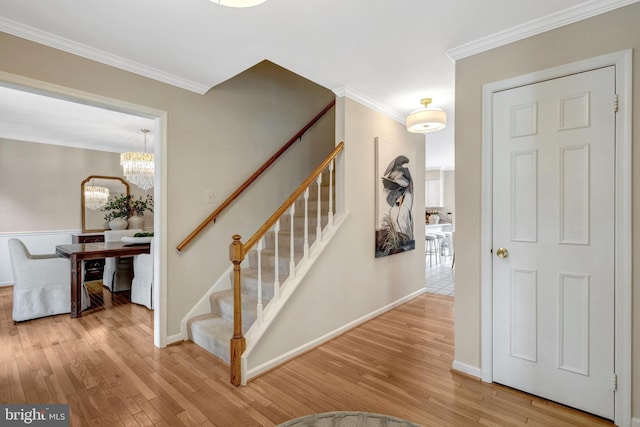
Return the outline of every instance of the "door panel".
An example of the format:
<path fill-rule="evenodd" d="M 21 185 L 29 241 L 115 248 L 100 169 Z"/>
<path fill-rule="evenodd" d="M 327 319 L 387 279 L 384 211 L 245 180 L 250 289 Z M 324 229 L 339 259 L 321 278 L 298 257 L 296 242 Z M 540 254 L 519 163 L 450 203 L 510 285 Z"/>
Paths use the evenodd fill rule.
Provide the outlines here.
<path fill-rule="evenodd" d="M 493 369 L 494 381 L 608 418 L 613 418 L 614 396 L 612 381 L 614 370 L 614 191 L 615 117 L 614 106 L 615 70 L 613 66 L 495 93 L 493 100 L 493 279 Z M 497 248 L 507 248 L 508 257 L 497 257 Z"/>

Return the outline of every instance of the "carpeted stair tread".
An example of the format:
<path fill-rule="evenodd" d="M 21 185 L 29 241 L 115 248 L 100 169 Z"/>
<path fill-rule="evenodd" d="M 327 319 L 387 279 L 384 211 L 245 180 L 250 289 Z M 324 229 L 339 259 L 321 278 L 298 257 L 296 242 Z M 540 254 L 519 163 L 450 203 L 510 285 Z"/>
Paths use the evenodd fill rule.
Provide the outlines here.
<path fill-rule="evenodd" d="M 233 335 L 233 322 L 218 316 L 211 314 L 206 314 L 193 319 L 189 322 L 190 338 L 193 342 L 202 347 L 228 364 L 230 363 L 230 339 Z"/>

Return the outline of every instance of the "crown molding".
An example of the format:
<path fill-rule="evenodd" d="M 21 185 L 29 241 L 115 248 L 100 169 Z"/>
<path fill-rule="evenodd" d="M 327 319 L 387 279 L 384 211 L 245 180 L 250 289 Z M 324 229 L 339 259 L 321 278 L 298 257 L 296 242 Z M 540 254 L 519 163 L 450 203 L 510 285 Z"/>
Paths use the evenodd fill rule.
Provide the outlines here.
<path fill-rule="evenodd" d="M 445 53 L 454 61 L 461 59 L 532 36 L 576 22 L 625 6 L 638 2 L 639 0 L 591 0 L 582 4 L 567 9 L 508 29 L 479 39 L 448 50 Z"/>
<path fill-rule="evenodd" d="M 108 53 L 38 29 L 0 16 L 0 31 L 41 44 L 76 55 L 124 70 L 193 92 L 200 94 L 206 93 L 210 88 L 209 86 L 182 78 L 119 56 Z"/>
<path fill-rule="evenodd" d="M 386 116 L 387 117 L 400 123 L 404 126 L 406 123 L 406 117 L 398 112 L 379 102 L 365 95 L 346 86 L 343 86 L 332 90 L 339 97 L 346 97 L 355 101 L 369 108 Z"/>

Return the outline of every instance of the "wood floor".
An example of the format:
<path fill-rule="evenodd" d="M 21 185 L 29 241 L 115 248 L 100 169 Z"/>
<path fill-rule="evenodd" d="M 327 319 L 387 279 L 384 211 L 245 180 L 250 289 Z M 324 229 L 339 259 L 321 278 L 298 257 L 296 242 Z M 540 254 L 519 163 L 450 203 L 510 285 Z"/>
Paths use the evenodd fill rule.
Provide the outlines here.
<path fill-rule="evenodd" d="M 228 367 L 194 344 L 186 341 L 160 350 L 153 346 L 152 312 L 140 306 L 126 303 L 111 304 L 105 297 L 106 307 L 94 309 L 77 320 L 63 315 L 14 324 L 11 318 L 12 288 L 0 288 L 0 403 L 69 403 L 72 426 L 271 426 L 306 414 L 342 410 L 367 411 L 394 415 L 427 426 L 613 426 L 610 422 L 499 385 L 485 384 L 450 370 L 453 357 L 453 297 L 425 294 L 250 382 L 247 387 L 235 388 L 228 383 Z"/>

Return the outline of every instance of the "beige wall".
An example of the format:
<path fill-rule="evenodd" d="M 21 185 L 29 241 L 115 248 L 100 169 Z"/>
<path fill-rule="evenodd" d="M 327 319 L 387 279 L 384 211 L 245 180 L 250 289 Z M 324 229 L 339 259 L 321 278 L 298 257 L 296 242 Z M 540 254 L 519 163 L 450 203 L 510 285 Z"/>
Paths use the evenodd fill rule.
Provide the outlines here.
<path fill-rule="evenodd" d="M 344 136 L 340 129 L 338 138 L 345 141 L 344 156 L 346 210 L 350 213 L 345 222 L 291 298 L 291 304 L 287 305 L 274 321 L 276 327 L 270 329 L 250 357 L 248 367 L 255 367 L 270 360 L 286 351 L 294 349 L 352 322 L 424 288 L 424 262 L 423 238 L 416 237 L 416 250 L 380 258 L 374 258 L 375 216 L 375 137 L 415 147 L 416 160 L 412 170 L 415 197 L 413 211 L 416 236 L 424 236 L 424 222 L 422 218 L 424 207 L 424 166 L 425 144 L 423 135 L 408 133 L 404 126 L 349 99 L 338 98 L 338 123 L 344 123 Z"/>
<path fill-rule="evenodd" d="M 520 75 L 629 48 L 635 48 L 633 68 L 633 91 L 634 128 L 639 123 L 640 101 L 640 57 L 637 51 L 640 45 L 640 2 L 629 6 L 586 20 L 470 57 L 457 61 L 456 66 L 456 175 L 456 308 L 455 353 L 456 361 L 480 368 L 480 269 L 482 140 L 482 85 Z M 633 415 L 640 418 L 640 316 L 633 316 Z M 634 226 L 633 235 L 633 310 L 635 314 L 640 312 L 640 227 Z M 633 139 L 634 150 L 633 155 L 634 183 L 638 183 L 637 172 L 640 168 L 640 136 L 636 129 Z M 640 206 L 640 185 L 633 185 L 633 217 L 637 219 Z"/>
<path fill-rule="evenodd" d="M 264 219 L 256 219 L 255 212 L 271 212 L 287 197 L 289 183 L 313 168 L 314 160 L 329 151 L 334 146 L 333 113 L 323 120 L 325 139 L 304 139 L 302 145 L 278 162 L 283 168 L 269 171 L 261 185 L 251 190 L 252 194 L 237 203 L 188 249 L 180 254 L 173 248 L 212 211 L 211 206 L 204 203 L 204 190 L 214 190 L 218 203 L 228 196 L 272 154 L 333 98 L 332 92 L 268 62 L 263 63 L 212 89 L 204 95 L 197 94 L 15 37 L 0 32 L 0 70 L 6 72 L 167 112 L 167 211 L 165 215 L 168 225 L 166 240 L 168 247 L 167 277 L 168 291 L 167 305 L 168 317 L 167 331 L 169 335 L 178 334 L 181 319 L 228 266 L 228 245 L 234 232 L 248 237 Z"/>
<path fill-rule="evenodd" d="M 119 161 L 119 154 L 107 152 L 4 139 L 0 139 L 0 191 L 0 233 L 67 230 L 81 230 L 81 202 L 80 183 L 90 175 L 98 175 L 122 177 L 122 171 Z M 153 214 L 145 213 L 145 227 L 153 227 Z M 131 192 L 136 198 L 147 193 L 132 185 Z M 104 212 L 96 211 L 95 215 L 100 219 L 104 216 Z"/>

